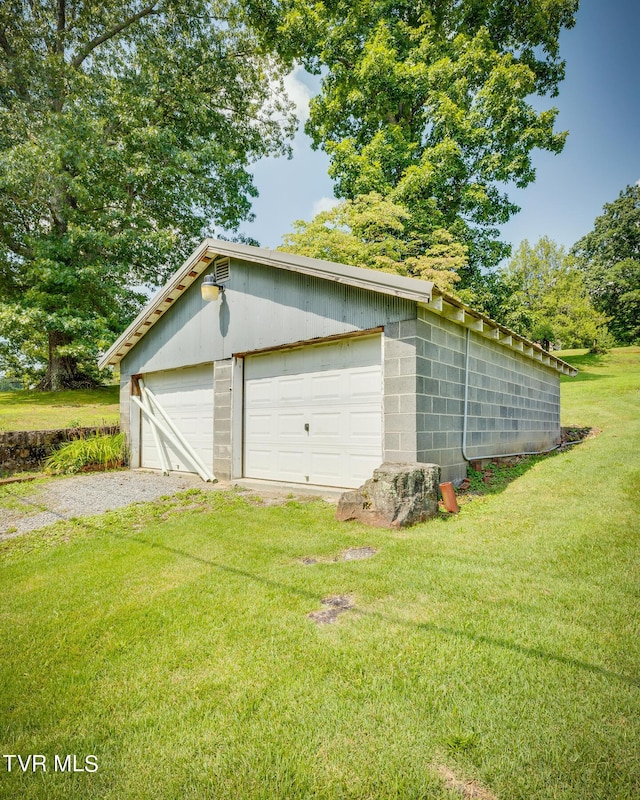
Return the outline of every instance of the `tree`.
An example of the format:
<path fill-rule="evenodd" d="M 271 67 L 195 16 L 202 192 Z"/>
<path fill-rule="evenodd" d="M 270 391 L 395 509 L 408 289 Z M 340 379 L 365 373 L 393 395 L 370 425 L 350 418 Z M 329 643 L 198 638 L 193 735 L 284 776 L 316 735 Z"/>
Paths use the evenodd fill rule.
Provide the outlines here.
<path fill-rule="evenodd" d="M 306 68 L 323 72 L 321 93 L 312 100 L 307 130 L 315 145 L 329 153 L 337 197 L 351 199 L 373 191 L 430 218 L 435 225 L 470 247 L 470 265 L 462 281 L 466 285 L 481 265 L 491 268 L 509 253 L 508 246 L 499 241 L 497 227 L 518 210 L 504 191 L 508 182 L 522 188 L 535 179 L 531 155 L 536 148 L 560 153 L 566 134 L 553 132 L 556 109 L 535 111 L 530 97 L 556 94 L 565 69 L 557 49 L 560 29 L 573 26 L 579 0 L 365 0 L 359 4 L 337 0 L 293 0 L 285 25 L 286 33 L 304 44 Z"/>
<path fill-rule="evenodd" d="M 443 290 L 450 291 L 459 279 L 458 271 L 467 263 L 467 248 L 458 242 L 444 229 L 421 229 L 409 210 L 384 198 L 375 192 L 340 203 L 329 211 L 321 212 L 310 222 L 299 220 L 294 223 L 295 232 L 284 237 L 282 250 L 362 267 L 379 269 L 433 281 Z"/>
<path fill-rule="evenodd" d="M 500 321 L 522 334 L 533 340 L 541 342 L 547 350 L 552 343 L 564 348 L 594 345 L 597 341 L 606 338 L 606 316 L 593 308 L 581 274 L 572 256 L 568 255 L 563 247 L 547 237 L 543 237 L 532 247 L 526 239 L 521 243 L 508 265 L 499 274 L 506 291 L 502 293 L 503 303 L 499 313 Z"/>
<path fill-rule="evenodd" d="M 72 0 L 5 0 L 0 9 L 0 365 L 20 370 L 46 367 L 42 388 L 72 386 L 92 378 L 96 354 L 133 318 L 148 288 L 157 286 L 213 224 L 233 231 L 248 215 L 256 191 L 247 167 L 262 155 L 286 152 L 285 137 L 293 132 L 294 122 L 280 85 L 283 68 L 259 34 L 261 15 L 239 0 L 105 0 L 99 5 Z"/>
<path fill-rule="evenodd" d="M 610 318 L 609 328 L 616 340 L 625 345 L 640 341 L 640 186 L 636 184 L 625 188 L 614 202 L 605 204 L 603 214 L 596 218 L 593 230 L 574 245 L 572 251 L 583 274 L 594 306 Z"/>

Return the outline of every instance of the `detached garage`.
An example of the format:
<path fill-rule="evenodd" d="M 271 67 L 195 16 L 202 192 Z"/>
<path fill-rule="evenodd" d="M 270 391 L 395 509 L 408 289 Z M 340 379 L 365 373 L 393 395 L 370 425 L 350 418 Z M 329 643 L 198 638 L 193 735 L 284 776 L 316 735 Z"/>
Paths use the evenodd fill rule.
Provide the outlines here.
<path fill-rule="evenodd" d="M 104 356 L 100 364 L 121 367 L 121 424 L 130 442 L 132 467 L 199 473 L 206 479 L 250 478 L 300 484 L 350 488 L 360 486 L 383 461 L 439 463 L 444 480 L 462 480 L 468 460 L 552 449 L 560 436 L 559 374 L 576 374 L 568 364 L 424 281 L 227 242 L 206 239 Z"/>

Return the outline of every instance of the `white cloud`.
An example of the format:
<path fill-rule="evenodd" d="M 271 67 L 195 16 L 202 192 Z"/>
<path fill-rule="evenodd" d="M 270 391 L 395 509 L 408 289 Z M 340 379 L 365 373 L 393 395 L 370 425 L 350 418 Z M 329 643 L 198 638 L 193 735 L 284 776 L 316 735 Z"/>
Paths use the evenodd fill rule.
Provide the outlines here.
<path fill-rule="evenodd" d="M 309 102 L 312 96 L 312 92 L 306 84 L 298 78 L 306 71 L 300 66 L 296 66 L 293 71 L 287 74 L 284 78 L 284 86 L 288 96 L 295 106 L 295 113 L 299 120 L 303 123 L 309 118 Z"/>
<path fill-rule="evenodd" d="M 341 202 L 341 201 L 333 197 L 324 196 L 314 202 L 312 207 L 311 214 L 312 219 L 318 214 L 330 210 Z"/>

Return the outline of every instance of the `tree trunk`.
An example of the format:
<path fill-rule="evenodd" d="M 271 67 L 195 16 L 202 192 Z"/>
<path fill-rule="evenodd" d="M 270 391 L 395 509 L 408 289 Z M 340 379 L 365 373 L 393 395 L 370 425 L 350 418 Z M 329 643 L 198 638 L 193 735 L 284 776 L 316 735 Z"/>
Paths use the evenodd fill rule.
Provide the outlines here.
<path fill-rule="evenodd" d="M 79 371 L 76 359 L 72 356 L 60 355 L 57 348 L 71 343 L 72 339 L 70 335 L 59 331 L 54 331 L 48 333 L 48 344 L 49 354 L 47 368 L 45 375 L 38 387 L 42 391 L 56 391 L 73 388 L 88 388 L 98 385 L 96 381 Z"/>

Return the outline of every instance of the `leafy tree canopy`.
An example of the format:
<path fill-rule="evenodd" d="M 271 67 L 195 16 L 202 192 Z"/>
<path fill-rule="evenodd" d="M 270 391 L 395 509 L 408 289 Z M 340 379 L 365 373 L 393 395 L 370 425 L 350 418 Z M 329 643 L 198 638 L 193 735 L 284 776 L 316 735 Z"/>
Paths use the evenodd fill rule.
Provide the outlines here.
<path fill-rule="evenodd" d="M 505 185 L 527 186 L 536 176 L 530 155 L 537 148 L 557 153 L 563 149 L 565 134 L 553 132 L 556 109 L 535 110 L 531 96 L 555 95 L 565 70 L 558 49 L 559 32 L 573 25 L 579 0 L 366 0 L 356 3 L 343 0 L 291 0 L 283 28 L 289 40 L 300 43 L 308 69 L 323 72 L 322 91 L 313 101 L 306 129 L 316 146 L 325 149 L 331 160 L 330 174 L 336 181 L 336 195 L 349 199 L 374 191 L 396 203 L 436 218 L 436 224 L 470 247 L 470 267 L 493 266 L 508 254 L 509 248 L 499 241 L 497 226 L 507 221 L 517 208 L 506 195 Z M 468 283 L 473 273 L 463 274 L 463 283 Z"/>
<path fill-rule="evenodd" d="M 357 266 L 378 269 L 433 281 L 443 290 L 450 291 L 459 279 L 458 271 L 467 263 L 467 248 L 455 240 L 447 230 L 440 228 L 421 228 L 419 218 L 415 219 L 406 208 L 387 199 L 376 193 L 369 193 L 340 203 L 329 211 L 320 212 L 310 223 L 299 220 L 294 223 L 295 232 L 284 237 L 282 250 Z"/>
<path fill-rule="evenodd" d="M 548 350 L 551 343 L 563 348 L 590 346 L 607 339 L 606 316 L 593 308 L 582 275 L 576 266 L 573 257 L 567 254 L 564 248 L 547 237 L 543 237 L 533 247 L 526 239 L 521 243 L 510 262 L 498 275 L 504 287 L 501 292 L 502 302 L 498 314 L 500 321 L 532 340 L 542 342 Z"/>
<path fill-rule="evenodd" d="M 44 388 L 71 385 L 91 374 L 96 355 L 132 318 L 140 305 L 142 288 L 159 285 L 212 223 L 233 231 L 250 213 L 251 199 L 256 193 L 247 165 L 264 155 L 286 152 L 285 140 L 295 125 L 281 88 L 283 65 L 271 54 L 261 31 L 262 10 L 240 0 L 104 0 L 99 4 L 76 0 L 6 0 L 0 6 L 0 366 L 20 371 L 48 364 Z"/>
<path fill-rule="evenodd" d="M 610 318 L 609 327 L 616 340 L 625 345 L 640 341 L 640 185 L 625 187 L 616 200 L 604 205 L 604 213 L 596 218 L 593 230 L 577 242 L 572 249 L 587 285 L 594 306 Z"/>

